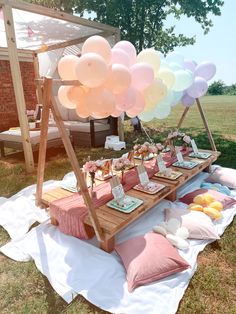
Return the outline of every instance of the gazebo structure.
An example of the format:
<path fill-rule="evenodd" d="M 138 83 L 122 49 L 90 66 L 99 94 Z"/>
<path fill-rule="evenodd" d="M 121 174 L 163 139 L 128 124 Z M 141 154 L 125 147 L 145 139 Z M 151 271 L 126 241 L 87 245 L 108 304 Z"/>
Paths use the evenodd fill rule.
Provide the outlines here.
<path fill-rule="evenodd" d="M 21 133 L 26 166 L 26 171 L 31 173 L 34 169 L 34 163 L 32 149 L 30 141 L 29 128 L 26 113 L 26 107 L 19 62 L 19 55 L 32 58 L 34 63 L 35 77 L 39 79 L 39 54 L 51 51 L 57 51 L 62 48 L 63 49 L 70 46 L 75 46 L 82 43 L 89 37 L 93 35 L 99 35 L 111 40 L 114 43 L 120 40 L 120 32 L 117 28 L 71 15 L 63 12 L 16 0 L 0 0 L 0 52 L 4 53 L 8 53 L 14 90 Z M 41 89 L 37 86 L 37 95 L 38 103 L 42 103 L 42 94 Z"/>

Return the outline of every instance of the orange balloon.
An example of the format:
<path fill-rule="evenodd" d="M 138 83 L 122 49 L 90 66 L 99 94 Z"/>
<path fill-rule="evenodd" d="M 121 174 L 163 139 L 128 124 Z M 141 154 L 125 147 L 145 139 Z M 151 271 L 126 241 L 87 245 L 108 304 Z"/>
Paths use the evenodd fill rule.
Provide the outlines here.
<path fill-rule="evenodd" d="M 96 35 L 88 38 L 84 43 L 82 47 L 82 55 L 86 54 L 87 53 L 95 53 L 102 57 L 108 65 L 111 59 L 111 47 L 108 41 L 104 38 L 100 36 Z"/>
<path fill-rule="evenodd" d="M 109 70 L 107 79 L 104 85 L 104 87 L 110 90 L 115 94 L 119 94 L 124 92 L 130 85 L 131 81 L 131 75 L 129 69 L 125 66 L 121 64 L 112 64 Z"/>
<path fill-rule="evenodd" d="M 58 63 L 58 72 L 61 79 L 66 80 L 77 80 L 75 70 L 77 63 L 79 59 L 77 56 L 73 55 L 69 55 L 62 57 Z"/>
<path fill-rule="evenodd" d="M 75 102 L 71 102 L 68 97 L 68 93 L 72 86 L 60 86 L 59 90 L 58 91 L 58 98 L 60 102 L 65 108 L 72 109 L 76 108 L 76 104 Z"/>

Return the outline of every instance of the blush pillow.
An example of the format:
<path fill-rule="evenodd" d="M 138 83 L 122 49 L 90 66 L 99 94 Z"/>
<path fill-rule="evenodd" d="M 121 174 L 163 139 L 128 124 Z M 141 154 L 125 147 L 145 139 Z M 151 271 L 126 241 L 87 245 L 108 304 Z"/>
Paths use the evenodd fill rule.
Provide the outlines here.
<path fill-rule="evenodd" d="M 116 246 L 115 249 L 121 258 L 126 270 L 127 275 L 126 275 L 128 286 L 128 291 L 132 292 L 136 287 L 147 284 L 184 270 L 189 267 L 188 263 L 181 257 L 177 251 L 164 236 L 154 233 L 148 233 L 143 236 L 139 236 L 128 240 Z"/>
<path fill-rule="evenodd" d="M 217 167 L 213 172 L 206 180 L 208 182 L 215 183 L 219 183 L 233 189 L 236 189 L 236 170 L 234 169 L 227 168 Z"/>
<path fill-rule="evenodd" d="M 182 227 L 186 227 L 188 229 L 189 233 L 189 238 L 196 239 L 215 239 L 213 240 L 219 239 L 219 237 L 215 229 L 210 217 L 205 214 L 205 213 L 198 211 L 190 211 L 186 209 L 180 208 L 167 208 L 169 209 L 165 209 L 165 220 L 168 221 L 172 218 L 174 218 L 180 220 L 181 224 Z"/>
<path fill-rule="evenodd" d="M 198 189 L 185 195 L 181 198 L 180 197 L 179 201 L 189 205 L 190 203 L 194 203 L 193 202 L 194 197 L 200 194 L 203 194 L 208 193 L 212 195 L 216 201 L 218 201 L 222 203 L 223 204 L 223 208 L 226 209 L 232 207 L 235 203 L 236 205 L 236 200 L 226 195 L 215 190 L 207 189 Z"/>

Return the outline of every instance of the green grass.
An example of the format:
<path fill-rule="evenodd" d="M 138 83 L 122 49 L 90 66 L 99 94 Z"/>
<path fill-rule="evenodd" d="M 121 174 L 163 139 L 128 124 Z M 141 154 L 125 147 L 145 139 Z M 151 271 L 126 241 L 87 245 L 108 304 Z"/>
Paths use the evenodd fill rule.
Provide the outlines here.
<path fill-rule="evenodd" d="M 236 314 L 236 220 L 228 227 L 220 241 L 215 242 L 207 247 L 198 257 L 198 269 L 188 287 L 179 307 L 178 314 Z M 83 298 L 79 297 L 68 305 L 54 292 L 47 280 L 37 269 L 33 262 L 17 263 L 0 254 L 0 313 L 50 313 L 54 314 L 61 313 L 98 314 L 107 313 L 92 305 Z M 204 109 L 218 149 L 223 154 L 217 162 L 228 167 L 236 168 L 236 96 L 203 97 L 202 104 Z M 10 157 L 0 160 L 0 196 L 9 197 L 25 187 L 36 182 L 36 173 L 26 175 L 24 168 L 23 155 L 19 154 L 15 157 Z M 47 159 L 45 175 L 45 180 L 54 179 L 61 179 L 68 172 L 72 170 L 63 150 L 51 151 Z M 182 128 L 190 135 L 194 135 L 199 147 L 204 148 L 210 148 L 205 130 L 196 106 L 190 109 Z M 157 141 L 163 138 L 162 132 L 166 132 L 169 127 L 175 127 L 183 111 L 183 106 L 176 106 L 169 117 L 163 121 L 155 120 L 144 125 L 151 137 Z M 76 151 L 80 164 L 89 154 L 92 158 L 118 156 L 124 152 L 110 152 L 103 149 L 94 149 L 90 150 L 83 148 Z M 145 136 L 134 133 L 127 120 L 125 126 L 125 134 L 129 149 L 138 136 L 140 140 L 146 140 Z M 2 227 L 0 230 L 0 246 L 9 241 L 9 237 Z"/>

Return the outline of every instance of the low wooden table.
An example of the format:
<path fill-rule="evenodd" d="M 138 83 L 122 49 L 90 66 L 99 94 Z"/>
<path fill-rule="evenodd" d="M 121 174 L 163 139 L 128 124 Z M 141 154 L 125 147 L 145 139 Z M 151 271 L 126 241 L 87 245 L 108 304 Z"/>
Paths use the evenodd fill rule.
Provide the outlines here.
<path fill-rule="evenodd" d="M 203 151 L 212 153 L 212 156 L 205 160 L 200 164 L 191 170 L 187 170 L 177 167 L 173 167 L 174 170 L 182 172 L 184 174 L 176 180 L 172 181 L 167 179 L 160 178 L 153 176 L 150 180 L 164 184 L 166 187 L 155 195 L 151 195 L 132 189 L 127 192 L 128 195 L 142 199 L 144 201 L 142 205 L 132 212 L 128 214 L 112 209 L 104 205 L 96 209 L 96 213 L 102 230 L 104 239 L 100 246 L 104 251 L 110 252 L 114 249 L 115 241 L 115 235 L 156 205 L 163 199 L 167 199 L 172 201 L 176 200 L 176 190 L 196 175 L 204 170 L 206 170 L 210 167 L 212 163 L 216 161 L 220 154 L 220 152 L 210 151 Z M 48 206 L 49 202 L 71 195 L 72 193 L 61 188 L 58 188 L 44 193 L 42 198 L 45 205 Z M 88 215 L 84 222 L 86 226 L 92 228 L 92 224 Z M 183 159 L 191 159 L 193 158 L 186 157 Z"/>

